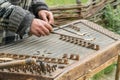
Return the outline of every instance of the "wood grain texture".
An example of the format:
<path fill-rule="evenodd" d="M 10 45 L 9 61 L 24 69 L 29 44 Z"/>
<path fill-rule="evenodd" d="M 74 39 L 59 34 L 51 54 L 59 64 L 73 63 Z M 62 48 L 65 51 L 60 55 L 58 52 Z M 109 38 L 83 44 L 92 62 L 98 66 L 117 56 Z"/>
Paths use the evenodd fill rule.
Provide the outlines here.
<path fill-rule="evenodd" d="M 118 55 L 117 67 L 116 71 L 115 80 L 119 80 L 120 74 L 120 55 Z"/>
<path fill-rule="evenodd" d="M 95 54 L 93 55 L 89 55 L 91 56 L 87 57 L 85 61 L 81 61 L 77 63 L 73 64 L 75 65 L 68 66 L 70 67 L 66 70 L 64 70 L 64 72 L 57 78 L 55 79 L 58 80 L 74 80 L 78 78 L 79 78 L 79 77 L 84 75 L 90 71 L 91 71 L 96 68 L 103 64 L 112 58 L 116 56 L 117 56 L 120 51 L 119 52 L 120 46 L 120 41 L 116 42 L 117 43 L 110 45 L 112 46 L 109 46 L 106 48 L 102 50 L 92 54 Z"/>
<path fill-rule="evenodd" d="M 8 54 L 6 53 L 17 55 L 25 55 L 29 57 L 37 57 L 35 58 L 42 57 L 44 54 L 44 59 L 47 58 L 54 58 L 61 59 L 64 54 L 66 54 L 69 56 L 72 54 L 79 55 L 80 55 L 80 60 L 78 61 L 72 60 L 71 61 L 69 57 L 68 59 L 69 64 L 65 64 L 65 67 L 61 69 L 58 69 L 54 72 L 51 73 L 53 74 L 52 76 L 43 74 L 42 75 L 30 74 L 23 74 L 15 72 L 5 72 L 1 70 L 0 73 L 0 78 L 5 79 L 3 80 L 8 80 L 13 79 L 11 80 L 16 80 L 16 76 L 17 77 L 21 80 L 29 79 L 29 77 L 34 79 L 37 80 L 74 80 L 82 78 L 83 80 L 86 78 L 90 77 L 101 70 L 105 68 L 111 64 L 115 61 L 116 61 L 117 57 L 120 52 L 120 40 L 119 42 L 120 36 L 92 22 L 85 20 L 77 20 L 79 21 L 72 22 L 68 24 L 64 25 L 54 29 L 55 32 L 64 34 L 72 36 L 79 38 L 86 38 L 86 36 L 89 38 L 97 38 L 91 43 L 97 44 L 100 46 L 100 50 L 96 51 L 96 50 L 91 49 L 71 43 L 60 40 L 60 36 L 56 34 L 52 34 L 48 36 L 39 38 L 34 36 L 30 37 L 19 42 L 19 43 L 17 42 L 3 46 L 0 47 L 0 55 L 3 53 Z M 80 29 L 79 33 L 85 33 L 86 31 L 87 35 L 85 36 L 79 36 L 63 30 L 61 29 L 60 28 L 64 28 L 65 29 L 76 32 L 76 31 L 68 27 L 72 24 Z M 57 64 L 57 66 L 61 66 L 64 64 L 54 63 L 49 63 L 52 64 Z M 0 58 L 2 57 L 6 57 L 4 56 L 0 56 Z"/>

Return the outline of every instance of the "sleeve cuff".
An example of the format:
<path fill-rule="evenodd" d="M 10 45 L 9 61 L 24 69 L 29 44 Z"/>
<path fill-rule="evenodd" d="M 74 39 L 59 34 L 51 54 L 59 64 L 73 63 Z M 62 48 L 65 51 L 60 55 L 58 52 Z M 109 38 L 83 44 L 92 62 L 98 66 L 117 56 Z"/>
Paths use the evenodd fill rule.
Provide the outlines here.
<path fill-rule="evenodd" d="M 35 16 L 30 13 L 26 14 L 26 15 L 21 24 L 17 32 L 22 38 L 24 35 L 29 35 L 31 25 L 34 18 L 34 17 Z"/>
<path fill-rule="evenodd" d="M 38 18 L 38 12 L 41 10 L 49 10 L 48 6 L 44 3 L 42 2 L 37 2 L 39 3 L 32 4 L 31 9 L 33 10 L 31 10 L 36 17 Z"/>

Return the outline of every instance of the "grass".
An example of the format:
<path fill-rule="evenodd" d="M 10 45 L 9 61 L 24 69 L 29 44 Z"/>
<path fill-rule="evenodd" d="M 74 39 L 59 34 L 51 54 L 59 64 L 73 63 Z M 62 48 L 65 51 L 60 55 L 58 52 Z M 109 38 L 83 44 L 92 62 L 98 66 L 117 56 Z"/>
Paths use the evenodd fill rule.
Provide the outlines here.
<path fill-rule="evenodd" d="M 109 5 L 108 4 L 104 12 L 104 16 L 103 21 L 105 22 L 103 22 L 105 27 L 110 30 L 119 34 L 120 34 L 120 7 L 119 7 L 115 9 L 111 6 Z"/>
<path fill-rule="evenodd" d="M 46 0 L 46 3 L 50 6 L 61 6 L 65 5 L 76 4 L 76 0 Z M 81 0 L 82 3 L 85 3 L 89 0 Z"/>
<path fill-rule="evenodd" d="M 113 64 L 109 66 L 95 75 L 90 79 L 93 80 L 101 80 L 102 76 L 110 74 L 112 71 L 113 73 L 113 71 L 115 68 L 115 64 Z"/>

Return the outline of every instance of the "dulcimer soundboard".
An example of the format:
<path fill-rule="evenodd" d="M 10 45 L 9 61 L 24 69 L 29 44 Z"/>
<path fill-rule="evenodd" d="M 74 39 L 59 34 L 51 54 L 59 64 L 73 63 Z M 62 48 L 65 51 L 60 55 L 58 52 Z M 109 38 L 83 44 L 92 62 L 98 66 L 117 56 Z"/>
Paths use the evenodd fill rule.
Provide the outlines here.
<path fill-rule="evenodd" d="M 32 36 L 26 39 L 6 45 L 0 47 L 0 79 L 3 80 L 25 80 L 29 79 L 38 80 L 76 80 L 80 77 L 87 73 L 87 72 L 91 70 L 91 71 L 113 57 L 117 56 L 120 49 L 120 40 L 119 42 L 120 37 L 119 35 L 112 32 L 94 23 L 87 20 L 79 20 L 67 24 L 65 25 L 56 27 L 52 33 L 48 36 L 40 37 Z M 31 60 L 36 60 L 32 63 L 33 62 L 27 64 L 27 61 L 33 61 Z"/>

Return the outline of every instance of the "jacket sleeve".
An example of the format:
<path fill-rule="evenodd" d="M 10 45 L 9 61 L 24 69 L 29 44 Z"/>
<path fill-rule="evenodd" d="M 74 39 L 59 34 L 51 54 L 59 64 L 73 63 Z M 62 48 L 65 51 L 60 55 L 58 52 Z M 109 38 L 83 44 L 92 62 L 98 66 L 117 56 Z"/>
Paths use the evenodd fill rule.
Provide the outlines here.
<path fill-rule="evenodd" d="M 18 6 L 13 5 L 7 0 L 0 0 L 0 26 L 2 26 L 5 30 L 9 30 L 16 33 L 20 35 L 24 35 L 26 31 L 26 29 L 28 29 L 31 25 L 32 21 L 34 17 L 29 11 L 25 10 L 22 8 Z"/>
<path fill-rule="evenodd" d="M 38 19 L 38 12 L 41 10 L 49 10 L 48 6 L 46 5 L 44 0 L 32 0 L 32 4 L 31 5 L 30 10 Z"/>

